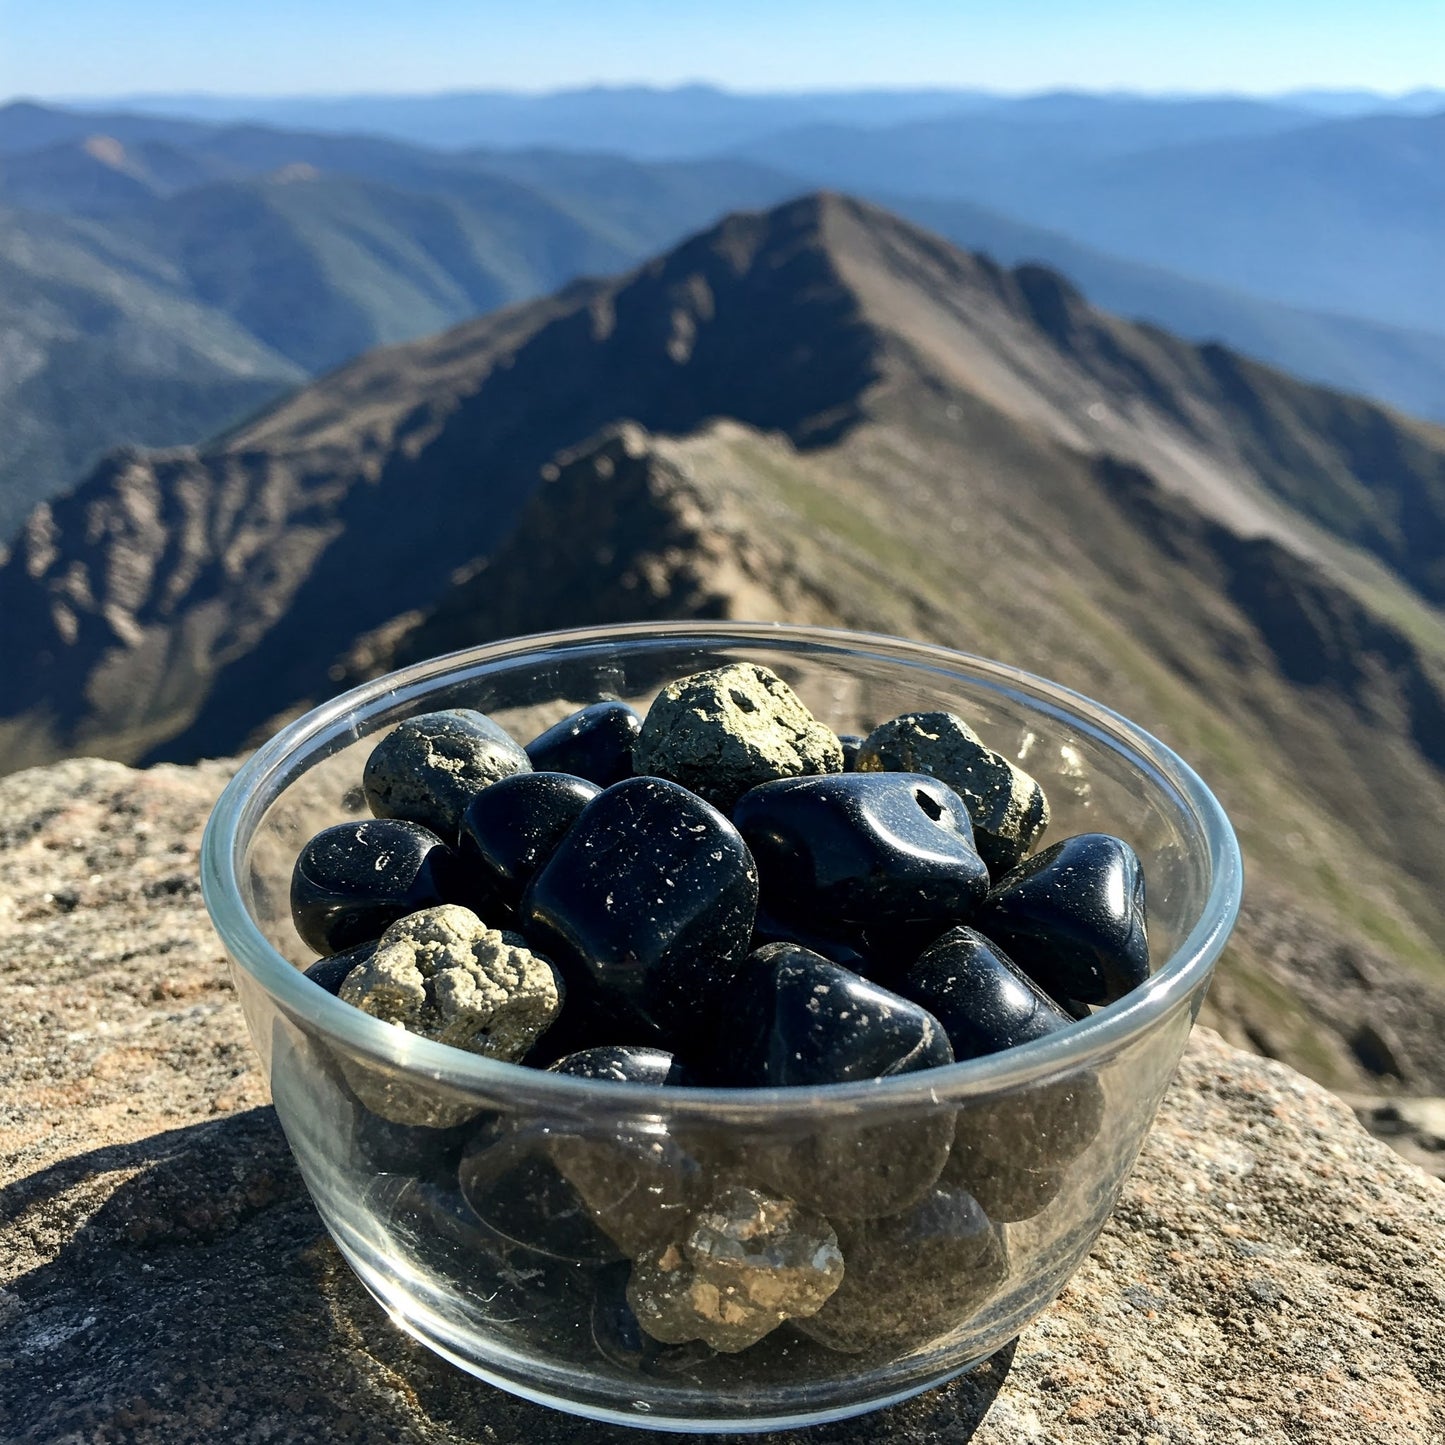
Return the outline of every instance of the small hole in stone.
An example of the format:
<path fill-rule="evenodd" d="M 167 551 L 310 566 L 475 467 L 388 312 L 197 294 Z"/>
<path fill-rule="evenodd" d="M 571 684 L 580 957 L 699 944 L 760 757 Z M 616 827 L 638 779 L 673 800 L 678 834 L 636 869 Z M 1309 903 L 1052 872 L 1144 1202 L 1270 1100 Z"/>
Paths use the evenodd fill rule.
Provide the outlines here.
<path fill-rule="evenodd" d="M 752 713 L 757 711 L 757 704 L 749 697 L 736 689 L 730 689 L 730 696 L 738 708 L 745 713 Z"/>
<path fill-rule="evenodd" d="M 945 807 L 934 797 L 921 789 L 916 789 L 915 798 L 922 811 L 933 821 L 939 821 L 944 817 Z"/>

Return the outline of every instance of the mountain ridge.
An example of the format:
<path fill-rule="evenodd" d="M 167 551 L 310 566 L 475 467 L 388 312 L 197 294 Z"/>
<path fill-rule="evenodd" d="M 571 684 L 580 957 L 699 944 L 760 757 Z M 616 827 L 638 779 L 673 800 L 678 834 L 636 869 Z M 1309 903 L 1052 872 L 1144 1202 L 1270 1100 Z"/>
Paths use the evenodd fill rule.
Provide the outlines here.
<path fill-rule="evenodd" d="M 1033 266 L 1009 271 L 856 200 L 826 194 L 726 220 L 619 278 L 584 282 L 429 338 L 367 355 L 197 449 L 112 456 L 75 495 L 37 510 L 0 577 L 1 766 L 12 768 L 81 749 L 152 762 L 234 752 L 298 708 L 403 659 L 511 632 L 662 616 L 774 617 L 924 638 L 1008 660 L 1110 703 L 1198 763 L 1231 810 L 1267 908 L 1313 918 L 1403 997 L 1445 979 L 1436 939 L 1445 925 L 1445 861 L 1433 845 L 1445 804 L 1445 614 L 1393 570 L 1391 546 L 1442 521 L 1426 460 L 1445 458 L 1445 432 L 1095 311 L 1064 279 Z M 1235 1016 L 1328 1082 L 1362 1088 L 1373 1074 L 1307 976 L 1290 983 L 1278 933 L 1263 926 L 1244 940 L 1224 996 Z M 1415 1083 L 1445 1093 L 1445 1065 L 1401 1025 L 1392 1056 Z M 1361 547 L 1360 523 L 1374 525 L 1375 554 Z"/>
<path fill-rule="evenodd" d="M 0 108 L 0 198 L 47 208 L 11 210 L 0 230 L 0 263 L 11 275 L 0 346 L 29 355 L 54 381 L 24 389 L 13 366 L 0 376 L 0 546 L 9 541 L 31 503 L 65 489 L 107 446 L 191 444 L 280 391 L 365 349 L 451 325 L 472 314 L 550 291 L 578 274 L 608 274 L 645 258 L 727 211 L 772 205 L 806 188 L 807 182 L 734 159 L 644 163 L 602 153 L 434 151 L 382 137 L 298 133 L 250 123 L 222 126 L 152 117 L 51 112 L 24 105 Z M 1321 382 L 1379 396 L 1404 409 L 1445 416 L 1445 335 L 1293 308 L 1097 251 L 1063 234 L 962 203 L 879 194 L 872 199 L 1010 265 L 1037 260 L 1071 275 L 1097 303 L 1200 340 L 1215 339 Z M 1011 112 L 1065 117 L 1080 109 L 1128 135 L 1132 101 L 1056 95 L 1012 105 Z M 129 386 L 135 357 L 174 357 L 170 373 L 149 362 Z M 63 287 L 46 271 L 66 256 L 71 279 Z M 892 190 L 905 179 L 895 168 L 885 178 Z"/>
<path fill-rule="evenodd" d="M 390 547 L 424 548 L 426 528 L 415 521 L 399 536 L 395 519 L 369 518 L 370 501 L 408 448 L 437 448 L 428 465 L 463 467 L 467 447 L 489 456 L 517 447 L 502 502 L 462 505 L 475 530 L 435 564 L 444 573 L 485 552 L 511 525 L 534 473 L 554 454 L 620 417 L 635 417 L 656 431 L 686 433 L 712 414 L 730 415 L 762 431 L 781 430 L 803 445 L 826 445 L 860 421 L 867 396 L 895 385 L 962 384 L 979 400 L 1082 451 L 1109 454 L 1126 438 L 1136 464 L 1246 535 L 1274 535 L 1307 554 L 1315 545 L 1299 532 L 1299 508 L 1346 543 L 1365 545 L 1436 601 L 1445 597 L 1438 561 L 1445 505 L 1444 433 L 1305 386 L 1210 347 L 1197 348 L 1097 313 L 1063 280 L 1037 266 L 1006 272 L 865 205 L 826 193 L 771 212 L 731 218 L 615 283 L 583 283 L 556 298 L 462 330 L 476 350 L 477 372 L 390 425 L 410 435 L 369 486 L 350 487 L 342 504 L 360 538 L 374 520 Z M 716 311 L 715 288 L 732 286 L 750 274 L 748 301 L 758 314 L 785 317 L 778 344 L 793 348 L 758 370 L 770 344 L 766 323 L 738 334 Z M 1355 478 L 1361 435 L 1382 427 L 1402 460 L 1401 480 L 1374 496 Z M 305 396 L 228 433 L 217 454 L 233 470 L 276 435 L 277 417 L 307 412 Z M 1293 432 L 1269 408 L 1328 407 L 1336 435 Z M 205 453 L 157 459 L 159 470 L 177 479 L 207 465 Z M 386 619 L 367 615 L 354 582 L 328 582 L 362 609 L 360 630 Z M 100 489 L 148 464 L 129 455 L 97 484 Z M 1202 472 L 1195 453 L 1201 444 L 1226 465 Z M 525 441 L 515 417 L 540 417 L 531 424 L 546 440 Z M 596 357 L 630 356 L 624 378 Z M 466 386 L 488 392 L 482 412 L 464 398 Z M 1409 526 L 1385 525 L 1410 498 Z M 763 244 L 771 247 L 765 273 L 750 275 Z M 491 335 L 507 335 L 509 352 L 492 354 Z M 560 401 L 554 373 L 559 365 L 569 372 Z M 825 356 L 811 338 L 827 336 Z M 235 746 L 236 736 L 206 746 Z"/>

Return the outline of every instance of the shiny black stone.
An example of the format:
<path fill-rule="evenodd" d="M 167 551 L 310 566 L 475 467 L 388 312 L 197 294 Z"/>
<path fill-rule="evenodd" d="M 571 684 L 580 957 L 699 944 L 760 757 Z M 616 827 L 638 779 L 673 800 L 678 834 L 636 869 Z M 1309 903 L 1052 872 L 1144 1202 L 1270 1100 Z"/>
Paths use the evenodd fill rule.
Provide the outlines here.
<path fill-rule="evenodd" d="M 671 1054 L 659 1049 L 635 1046 L 598 1046 L 568 1055 L 550 1066 L 550 1071 L 571 1076 L 602 1081 L 660 1086 L 664 1085 L 685 1086 L 691 1082 L 685 1067 Z"/>
<path fill-rule="evenodd" d="M 433 832 L 408 821 L 375 819 L 335 825 L 314 836 L 303 848 L 293 869 L 290 898 L 293 921 L 301 938 L 316 952 L 329 957 L 379 938 L 389 924 L 410 913 L 445 902 L 454 856 Z"/>
<path fill-rule="evenodd" d="M 871 772 L 784 779 L 761 784 L 742 796 L 733 818 L 758 863 L 762 904 L 780 923 L 799 922 L 812 931 L 844 938 L 868 954 L 891 946 L 910 958 L 951 925 L 967 920 L 988 890 L 989 873 L 975 850 L 968 810 L 950 787 L 927 775 Z"/>
<path fill-rule="evenodd" d="M 974 929 L 962 926 L 951 929 L 919 957 L 897 983 L 898 991 L 927 1008 L 945 1028 L 956 1060 L 973 1058 L 1032 1041 L 1067 1026 L 1073 1020 L 1016 967 L 999 948 Z"/>
<path fill-rule="evenodd" d="M 368 1184 L 362 1196 L 363 1207 L 386 1220 L 390 1244 L 412 1258 L 420 1267 L 466 1293 L 471 1310 L 505 1328 L 526 1320 L 530 1329 L 568 1330 L 577 1316 L 589 1307 L 591 1270 L 579 1268 L 578 1262 L 551 1257 L 499 1234 L 473 1211 L 457 1188 L 400 1175 L 379 1175 Z"/>
<path fill-rule="evenodd" d="M 658 1118 L 655 1109 L 646 1109 L 638 1117 L 614 1116 L 570 1133 L 557 1126 L 552 1129 L 551 1155 L 561 1173 L 584 1201 L 595 1223 L 631 1257 L 652 1246 L 680 1238 L 689 1214 L 702 1202 L 710 1177 L 699 1154 Z M 670 1053 L 652 1048 L 604 1046 L 573 1054 L 552 1065 L 549 1071 L 585 1079 L 656 1086 L 688 1084 L 691 1078 Z"/>
<path fill-rule="evenodd" d="M 319 959 L 305 969 L 305 976 L 334 996 L 338 996 L 341 985 L 352 969 L 371 958 L 377 949 L 374 940 L 341 953 Z"/>
<path fill-rule="evenodd" d="M 592 1221 L 630 1258 L 683 1238 L 689 1218 L 706 1201 L 713 1174 L 656 1116 L 604 1120 L 571 1129 L 552 1128 L 549 1140 L 550 1156 L 558 1171 L 582 1200 Z"/>
<path fill-rule="evenodd" d="M 953 1061 L 943 1027 L 920 1007 L 796 945 L 778 944 L 752 954 L 726 1009 L 725 1048 L 710 1061 L 719 1083 L 776 1086 L 822 1084 L 886 1077 Z M 829 1219 L 883 1215 L 905 1208 L 933 1183 L 944 1164 L 954 1132 L 954 1110 L 928 1106 L 892 1111 L 878 1122 L 863 1123 L 851 1114 L 802 1119 L 795 1133 L 775 1130 L 743 1147 L 743 1169 L 757 1183 L 821 1212 Z"/>
<path fill-rule="evenodd" d="M 573 774 L 604 788 L 634 775 L 633 748 L 641 729 L 641 719 L 635 711 L 622 702 L 606 701 L 589 706 L 553 725 L 528 744 L 525 750 L 535 770 Z"/>
<path fill-rule="evenodd" d="M 757 906 L 757 875 L 753 860 L 736 829 L 721 813 L 677 783 L 640 776 L 613 785 L 588 804 L 524 894 L 518 913 L 519 926 L 532 944 L 558 966 L 572 995 L 568 1007 L 615 1020 L 632 1042 L 644 1041 L 637 1030 L 685 1049 L 688 1040 L 711 1033 L 718 1025 L 717 1005 L 746 954 Z"/>
<path fill-rule="evenodd" d="M 858 974 L 868 975 L 871 967 L 869 958 L 851 943 L 838 939 L 828 938 L 810 930 L 800 923 L 785 923 L 775 918 L 764 908 L 760 906 L 755 920 L 751 951 L 755 952 L 771 944 L 784 943 L 797 945 Z"/>
<path fill-rule="evenodd" d="M 469 1208 L 496 1234 L 553 1259 L 592 1264 L 621 1258 L 620 1250 L 600 1231 L 583 1199 L 558 1171 L 550 1155 L 550 1136 L 544 1128 L 513 1127 L 503 1121 L 489 1121 L 472 1131 L 455 1172 L 460 1191 Z"/>
<path fill-rule="evenodd" d="M 458 849 L 460 888 L 467 892 L 465 900 L 484 920 L 501 925 L 510 922 L 527 884 L 552 853 L 586 806 L 602 790 L 595 784 L 569 774 L 531 771 L 504 777 L 476 794 L 463 815 Z"/>
<path fill-rule="evenodd" d="M 968 1182 L 994 1163 L 1035 1174 L 1061 1171 L 1079 1158 L 1097 1136 L 1104 1116 L 1104 1095 L 1098 1079 L 1090 1072 L 1025 1086 L 1001 1097 L 971 1101 L 958 1109 L 955 1120 L 954 1164 L 965 1168 Z"/>
<path fill-rule="evenodd" d="M 968 1192 L 939 1183 L 905 1211 L 887 1218 L 834 1222 L 846 1266 L 841 1286 L 814 1316 L 793 1320 L 793 1327 L 836 1352 L 855 1354 L 881 1348 L 891 1352 L 920 1345 L 967 1322 L 1008 1277 L 1008 1262 L 1004 1236 Z"/>
<path fill-rule="evenodd" d="M 466 1142 L 476 1128 L 475 1122 L 444 1128 L 400 1124 L 377 1115 L 358 1102 L 352 1144 L 355 1157 L 365 1167 L 378 1173 L 407 1174 L 419 1179 L 452 1182 Z"/>
<path fill-rule="evenodd" d="M 1119 838 L 1102 834 L 1084 834 L 1062 840 L 1021 863 L 997 883 L 970 922 L 1005 950 L 1012 961 L 1052 997 L 1106 1005 L 1122 997 L 1149 978 L 1149 951 L 1146 928 L 1144 875 L 1135 851 Z"/>
<path fill-rule="evenodd" d="M 838 734 L 838 739 L 843 751 L 843 772 L 850 773 L 857 771 L 857 760 L 859 751 L 864 741 L 863 735 L 855 734 Z"/>
<path fill-rule="evenodd" d="M 525 751 L 502 727 L 486 715 L 471 709 L 454 709 L 408 717 L 374 747 L 363 771 L 363 793 L 375 817 L 411 820 L 430 829 L 450 845 L 456 844 L 463 814 L 474 796 L 503 777 L 532 769 Z"/>
<path fill-rule="evenodd" d="M 717 1066 L 727 1072 L 724 1082 L 739 1086 L 774 1087 L 823 1084 L 881 1078 L 954 1062 L 945 1029 L 925 1008 L 807 950 L 788 943 L 768 945 L 751 956 L 728 1000 L 728 1049 Z"/>
<path fill-rule="evenodd" d="M 1031 1170 L 975 1153 L 963 1140 L 957 1138 L 939 1181 L 942 1186 L 961 1189 L 971 1193 L 991 1220 L 997 1223 L 1013 1223 L 1036 1217 L 1056 1198 L 1068 1176 L 1067 1167 Z"/>
<path fill-rule="evenodd" d="M 269 1085 L 277 1110 L 290 1129 L 302 1129 L 308 1149 L 329 1159 L 355 1177 L 385 1174 L 454 1184 L 457 1164 L 465 1143 L 478 1125 L 477 1121 L 442 1128 L 396 1123 L 369 1110 L 350 1088 L 330 1044 L 289 1027 L 274 1040 Z"/>

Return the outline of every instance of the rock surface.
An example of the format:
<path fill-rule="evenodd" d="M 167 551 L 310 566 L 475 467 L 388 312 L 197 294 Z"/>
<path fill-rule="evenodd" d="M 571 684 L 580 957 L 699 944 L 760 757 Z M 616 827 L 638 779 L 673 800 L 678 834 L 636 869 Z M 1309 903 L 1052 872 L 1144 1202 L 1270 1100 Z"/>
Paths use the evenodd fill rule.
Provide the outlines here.
<path fill-rule="evenodd" d="M 0 781 L 0 1138 L 0 1439 L 29 1442 L 348 1441 L 456 1445 L 476 1441 L 599 1445 L 642 1436 L 557 1415 L 491 1390 L 431 1356 L 389 1325 L 329 1244 L 289 1158 L 194 883 L 199 829 L 226 771 L 222 765 L 134 773 L 116 764 L 74 761 Z M 1344 1104 L 1285 1068 L 1233 1050 L 1200 1029 L 1112 1222 L 1064 1295 L 1018 1341 L 973 1375 L 880 1414 L 783 1437 L 802 1445 L 886 1440 L 991 1445 L 1194 1445 L 1194 1441 L 1428 1445 L 1445 1437 L 1445 1189 L 1368 1137 Z"/>

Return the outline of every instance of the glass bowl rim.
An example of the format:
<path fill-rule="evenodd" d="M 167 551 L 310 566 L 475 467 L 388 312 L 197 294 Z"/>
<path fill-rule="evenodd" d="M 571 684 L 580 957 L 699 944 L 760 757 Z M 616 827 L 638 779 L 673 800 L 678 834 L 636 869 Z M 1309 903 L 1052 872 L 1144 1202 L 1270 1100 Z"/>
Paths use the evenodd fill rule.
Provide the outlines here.
<path fill-rule="evenodd" d="M 364 1056 L 435 1084 L 545 1108 L 604 1106 L 620 1110 L 772 1117 L 797 1111 L 857 1114 L 860 1105 L 903 1108 L 988 1095 L 1087 1069 L 1141 1037 L 1174 1012 L 1207 976 L 1232 930 L 1242 899 L 1243 867 L 1237 840 L 1224 809 L 1192 768 L 1151 734 L 1101 703 L 1022 669 L 942 646 L 878 634 L 778 623 L 692 621 L 618 624 L 513 637 L 441 655 L 368 681 L 306 712 L 259 747 L 231 778 L 208 819 L 201 845 L 201 889 L 215 929 L 233 959 L 287 1015 Z M 1037 1041 L 981 1057 L 884 1079 L 810 1086 L 742 1089 L 656 1086 L 578 1078 L 483 1056 L 422 1038 L 352 1007 L 313 983 L 265 937 L 243 902 L 239 879 L 246 847 L 266 812 L 258 800 L 288 765 L 336 736 L 354 732 L 347 720 L 458 674 L 480 677 L 557 654 L 655 645 L 673 647 L 690 640 L 713 648 L 782 645 L 793 654 L 863 654 L 981 683 L 1076 726 L 1168 784 L 1200 833 L 1210 862 L 1210 890 L 1198 918 L 1166 963 L 1124 999 Z M 287 777 L 270 802 L 295 780 Z"/>

